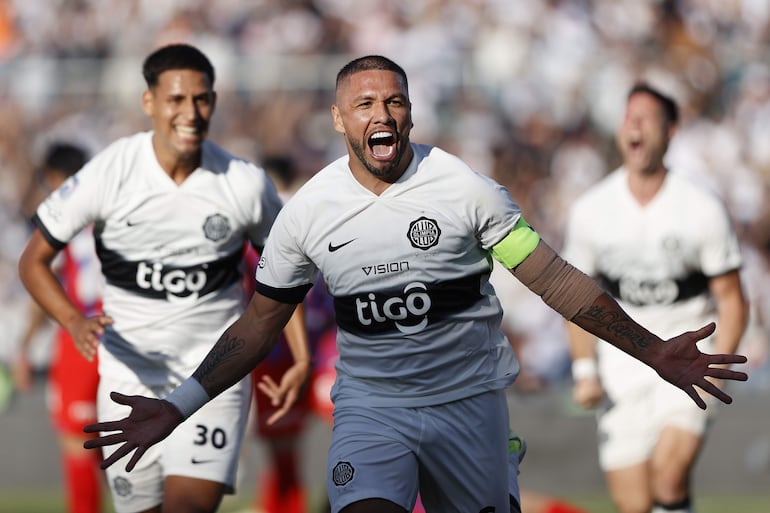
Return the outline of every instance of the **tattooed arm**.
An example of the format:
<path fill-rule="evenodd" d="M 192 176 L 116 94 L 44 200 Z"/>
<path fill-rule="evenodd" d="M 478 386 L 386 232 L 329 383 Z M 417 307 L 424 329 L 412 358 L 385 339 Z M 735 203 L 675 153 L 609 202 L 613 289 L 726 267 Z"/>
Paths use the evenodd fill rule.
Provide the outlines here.
<path fill-rule="evenodd" d="M 167 437 L 178 425 L 209 400 L 239 381 L 267 356 L 276 343 L 282 330 L 294 312 L 296 305 L 277 302 L 255 293 L 245 312 L 226 330 L 193 374 L 165 399 L 161 400 L 140 396 L 127 396 L 113 391 L 111 397 L 113 401 L 132 407 L 129 416 L 120 420 L 96 423 L 84 427 L 85 432 L 112 432 L 84 442 L 86 449 L 122 444 L 102 462 L 101 467 L 106 468 L 136 449 L 126 466 L 126 471 L 131 471 L 147 449 Z"/>
<path fill-rule="evenodd" d="M 706 376 L 721 379 L 746 381 L 747 374 L 711 365 L 742 363 L 746 361 L 745 356 L 730 354 L 702 354 L 696 346 L 697 342 L 709 336 L 714 332 L 716 325 L 711 323 L 695 331 L 686 332 L 665 342 L 631 319 L 609 295 L 603 294 L 598 297 L 591 306 L 573 318 L 572 322 L 587 331 L 608 342 L 653 368 L 664 379 L 685 391 L 701 408 L 706 409 L 706 403 L 694 387 L 696 386 L 726 403 L 732 403 L 731 397 L 708 380 Z"/>
<path fill-rule="evenodd" d="M 281 303 L 255 293 L 245 312 L 226 330 L 192 376 L 203 386 L 210 398 L 214 397 L 242 379 L 268 355 L 277 342 L 282 331 L 294 312 L 296 305 Z"/>

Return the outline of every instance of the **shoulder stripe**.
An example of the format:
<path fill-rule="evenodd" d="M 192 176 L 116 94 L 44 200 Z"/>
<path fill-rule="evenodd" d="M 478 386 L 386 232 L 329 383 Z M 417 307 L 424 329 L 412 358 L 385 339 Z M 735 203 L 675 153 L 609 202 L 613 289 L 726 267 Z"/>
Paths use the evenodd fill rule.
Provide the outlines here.
<path fill-rule="evenodd" d="M 298 304 L 303 302 L 304 298 L 313 285 L 312 283 L 289 288 L 277 288 L 266 285 L 256 280 L 255 291 L 269 298 L 279 302 L 291 304 Z"/>
<path fill-rule="evenodd" d="M 39 229 L 41 233 L 51 246 L 56 249 L 59 250 L 63 249 L 67 244 L 64 242 L 59 240 L 52 235 L 45 226 L 40 218 L 37 214 L 34 214 L 32 221 L 35 226 Z"/>

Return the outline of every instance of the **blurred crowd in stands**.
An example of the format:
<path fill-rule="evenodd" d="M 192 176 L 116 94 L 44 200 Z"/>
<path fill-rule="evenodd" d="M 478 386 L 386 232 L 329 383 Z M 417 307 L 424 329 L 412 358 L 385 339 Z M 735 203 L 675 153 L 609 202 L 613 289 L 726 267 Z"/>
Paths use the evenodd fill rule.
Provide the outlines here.
<path fill-rule="evenodd" d="M 0 325 L 5 335 L 0 342 L 0 362 L 13 354 L 25 294 L 16 276 L 16 261 L 29 232 L 29 218 L 42 194 L 35 170 L 47 141 L 74 140 L 95 152 L 115 138 L 150 127 L 138 104 L 144 84 L 139 72 L 142 58 L 158 45 L 179 41 L 195 44 L 210 56 L 217 70 L 218 112 L 209 137 L 234 153 L 258 162 L 278 156 L 291 159 L 299 172 L 297 184 L 344 151 L 343 140 L 332 130 L 329 112 L 337 69 L 352 57 L 375 52 L 393 58 L 407 70 L 414 111 L 413 141 L 441 145 L 508 187 L 529 220 L 552 246 L 560 249 L 567 206 L 583 189 L 619 165 L 613 140 L 631 83 L 643 79 L 674 96 L 682 109 L 682 124 L 667 157 L 671 168 L 709 185 L 724 199 L 742 236 L 746 263 L 744 273 L 752 305 L 752 325 L 740 350 L 750 356 L 751 388 L 770 390 L 770 200 L 770 3 L 762 0 L 166 0 L 0 0 Z M 506 306 L 505 326 L 526 366 L 519 386 L 532 390 L 569 377 L 565 337 L 554 313 L 508 279 L 499 289 Z"/>

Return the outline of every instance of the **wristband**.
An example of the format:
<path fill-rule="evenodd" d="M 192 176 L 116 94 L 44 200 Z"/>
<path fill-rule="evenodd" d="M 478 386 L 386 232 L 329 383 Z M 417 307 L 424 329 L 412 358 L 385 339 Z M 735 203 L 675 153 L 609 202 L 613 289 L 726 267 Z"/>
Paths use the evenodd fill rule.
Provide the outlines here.
<path fill-rule="evenodd" d="M 206 391 L 198 381 L 194 378 L 190 377 L 183 382 L 164 399 L 169 402 L 180 411 L 185 420 L 188 418 L 211 399 Z"/>
<path fill-rule="evenodd" d="M 572 362 L 572 375 L 574 380 L 578 380 L 590 378 L 596 378 L 598 375 L 598 371 L 596 363 L 594 359 L 589 357 L 583 357 L 577 359 Z"/>

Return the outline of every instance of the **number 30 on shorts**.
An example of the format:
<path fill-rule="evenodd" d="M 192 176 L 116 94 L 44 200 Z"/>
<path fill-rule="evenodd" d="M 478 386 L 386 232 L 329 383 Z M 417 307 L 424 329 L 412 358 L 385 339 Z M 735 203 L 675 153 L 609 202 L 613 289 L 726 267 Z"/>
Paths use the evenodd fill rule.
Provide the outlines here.
<path fill-rule="evenodd" d="M 195 445 L 205 445 L 210 442 L 213 447 L 217 449 L 223 449 L 227 444 L 227 436 L 225 431 L 218 427 L 211 430 L 206 426 L 201 424 L 196 425 L 198 435 L 194 441 Z"/>

